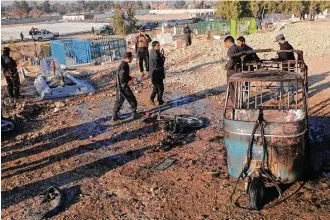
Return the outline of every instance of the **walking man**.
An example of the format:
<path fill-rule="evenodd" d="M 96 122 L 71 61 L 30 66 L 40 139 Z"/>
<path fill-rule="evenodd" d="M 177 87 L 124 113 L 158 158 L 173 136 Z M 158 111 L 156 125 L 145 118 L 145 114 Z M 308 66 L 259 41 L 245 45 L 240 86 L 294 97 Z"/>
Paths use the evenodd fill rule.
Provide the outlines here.
<path fill-rule="evenodd" d="M 94 27 L 92 25 L 91 31 L 92 29 L 92 34 L 94 34 Z"/>
<path fill-rule="evenodd" d="M 311 10 L 310 17 L 310 21 L 314 21 L 315 19 L 316 11 L 316 7 L 317 6 L 313 5 Z"/>
<path fill-rule="evenodd" d="M 303 5 L 301 5 L 300 10 L 300 21 L 303 20 L 305 20 L 305 6 Z"/>
<path fill-rule="evenodd" d="M 20 91 L 19 93 L 20 86 L 20 82 L 19 75 L 17 69 L 17 64 L 10 55 L 10 49 L 9 47 L 5 47 L 3 51 L 3 55 L 1 57 L 1 68 L 6 80 L 8 93 L 10 97 L 15 99 L 20 97 Z"/>
<path fill-rule="evenodd" d="M 147 73 L 149 70 L 149 55 L 148 46 L 151 41 L 152 41 L 149 35 L 145 33 L 145 30 L 142 26 L 140 29 L 140 32 L 136 38 L 136 51 L 137 57 L 139 61 L 139 66 L 140 72 L 143 76 L 144 74 L 144 68 L 143 63 L 145 63 Z"/>
<path fill-rule="evenodd" d="M 229 86 L 230 98 L 233 104 L 234 104 L 234 91 L 235 93 L 234 85 L 232 84 L 228 85 L 229 77 L 238 72 L 240 72 L 240 61 L 241 63 L 240 57 L 233 57 L 232 55 L 236 53 L 242 52 L 242 51 L 235 43 L 235 41 L 233 37 L 231 36 L 227 36 L 224 40 L 224 44 L 227 49 L 228 49 L 227 54 L 227 62 L 225 67 L 227 71 L 227 86 Z"/>
<path fill-rule="evenodd" d="M 185 26 L 183 31 L 185 36 L 184 37 L 186 45 L 186 47 L 190 46 L 192 43 L 192 39 L 191 34 L 194 34 L 195 36 L 197 35 L 193 32 L 191 30 L 188 24 L 185 25 L 187 26 Z"/>
<path fill-rule="evenodd" d="M 24 36 L 22 32 L 20 32 L 20 36 L 22 43 L 24 40 Z"/>
<path fill-rule="evenodd" d="M 117 86 L 116 95 L 116 100 L 113 111 L 113 116 L 112 120 L 115 121 L 119 120 L 118 114 L 125 100 L 127 100 L 130 105 L 133 112 L 133 119 L 137 119 L 139 117 L 137 113 L 137 102 L 136 98 L 133 93 L 128 84 L 129 82 L 132 78 L 129 74 L 129 63 L 131 63 L 133 58 L 131 52 L 127 52 L 124 57 L 124 59 L 119 66 L 118 69 L 116 77 L 116 88 Z"/>
<path fill-rule="evenodd" d="M 163 49 L 161 52 L 160 48 L 160 44 L 158 41 L 154 41 L 153 43 L 152 41 L 152 50 L 150 51 L 149 60 L 149 74 L 151 78 L 152 84 L 152 92 L 150 97 L 150 101 L 154 106 L 155 104 L 154 100 L 156 96 L 157 95 L 158 104 L 163 106 L 164 102 L 163 99 L 164 85 L 163 81 L 165 77 L 164 65 L 165 59 Z"/>
<path fill-rule="evenodd" d="M 260 6 L 257 6 L 255 13 L 255 16 L 257 28 L 258 31 L 262 30 L 262 24 L 261 26 L 262 18 L 262 12 L 260 8 Z"/>

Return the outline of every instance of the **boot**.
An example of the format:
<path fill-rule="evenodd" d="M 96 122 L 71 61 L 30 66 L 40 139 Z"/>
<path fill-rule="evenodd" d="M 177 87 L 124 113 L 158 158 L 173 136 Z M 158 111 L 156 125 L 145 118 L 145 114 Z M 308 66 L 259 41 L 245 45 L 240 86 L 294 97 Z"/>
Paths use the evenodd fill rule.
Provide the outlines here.
<path fill-rule="evenodd" d="M 150 101 L 149 101 L 151 105 L 155 106 L 155 104 L 154 100 L 150 98 Z"/>
<path fill-rule="evenodd" d="M 117 113 L 115 113 L 112 117 L 112 121 L 117 121 L 121 119 L 119 118 Z"/>
<path fill-rule="evenodd" d="M 135 120 L 141 118 L 140 114 L 138 114 L 135 110 L 133 113 L 133 119 Z"/>
<path fill-rule="evenodd" d="M 160 104 L 158 105 L 163 105 L 165 102 L 162 100 L 161 99 L 158 103 Z"/>

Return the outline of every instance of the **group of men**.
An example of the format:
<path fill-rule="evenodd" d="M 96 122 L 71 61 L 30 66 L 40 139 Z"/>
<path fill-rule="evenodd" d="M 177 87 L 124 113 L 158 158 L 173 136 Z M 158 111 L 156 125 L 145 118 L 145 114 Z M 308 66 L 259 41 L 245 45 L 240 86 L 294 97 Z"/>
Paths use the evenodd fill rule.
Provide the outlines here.
<path fill-rule="evenodd" d="M 141 75 L 144 75 L 144 67 L 143 63 L 145 63 L 146 69 L 151 79 L 152 85 L 152 91 L 150 97 L 150 102 L 155 106 L 155 101 L 156 95 L 159 106 L 164 104 L 163 96 L 164 88 L 163 81 L 165 77 L 164 63 L 165 61 L 164 51 L 160 49 L 160 44 L 157 40 L 152 42 L 152 48 L 149 53 L 148 47 L 150 42 L 152 41 L 149 35 L 145 33 L 145 30 L 141 27 L 140 32 L 136 38 L 136 51 L 137 57 L 139 61 L 139 67 Z M 129 86 L 129 83 L 134 79 L 130 76 L 129 63 L 133 61 L 133 56 L 131 52 L 127 52 L 124 57 L 124 59 L 119 66 L 116 77 L 116 100 L 113 111 L 113 120 L 115 121 L 120 119 L 118 114 L 125 100 L 127 100 L 131 107 L 133 114 L 133 119 L 139 118 L 139 114 L 137 112 L 137 100 Z"/>
<path fill-rule="evenodd" d="M 310 10 L 310 21 L 314 21 L 315 20 L 315 16 L 319 13 L 319 7 L 318 7 L 315 5 L 313 5 Z M 303 4 L 300 8 L 300 20 L 305 20 L 306 8 Z"/>
<path fill-rule="evenodd" d="M 242 71 L 241 59 L 240 56 L 233 56 L 234 54 L 246 51 L 252 51 L 253 49 L 246 44 L 245 38 L 241 36 L 241 37 L 237 38 L 237 44 L 235 44 L 235 39 L 231 36 L 225 37 L 224 44 L 227 49 L 228 47 L 227 56 L 227 62 L 225 67 L 227 71 L 227 84 L 229 87 L 229 91 L 231 95 L 230 97 L 233 104 L 234 102 L 233 97 L 234 91 L 234 85 L 228 83 L 229 77 L 238 72 Z M 293 50 L 293 47 L 286 40 L 284 34 L 280 34 L 276 36 L 275 41 L 279 43 L 280 48 L 281 52 L 278 53 L 278 57 L 271 60 L 278 61 L 282 61 L 295 60 L 294 52 L 286 52 L 289 50 Z M 244 59 L 244 63 L 247 62 L 257 62 L 260 60 L 256 53 L 251 53 L 246 55 Z M 248 70 L 249 66 L 245 65 L 243 67 L 243 71 Z M 284 68 L 283 70 L 288 70 Z"/>

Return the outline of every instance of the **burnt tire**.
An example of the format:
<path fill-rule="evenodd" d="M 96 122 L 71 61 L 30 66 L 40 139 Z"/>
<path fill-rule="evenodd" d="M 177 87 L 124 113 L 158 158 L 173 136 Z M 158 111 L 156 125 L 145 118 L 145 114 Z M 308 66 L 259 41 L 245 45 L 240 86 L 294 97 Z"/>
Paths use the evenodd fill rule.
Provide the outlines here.
<path fill-rule="evenodd" d="M 11 133 L 15 132 L 16 128 L 15 124 L 12 120 L 6 119 L 1 119 L 1 134 L 6 135 L 13 134 Z"/>
<path fill-rule="evenodd" d="M 199 118 L 187 115 L 178 115 L 180 123 L 186 128 L 195 128 L 193 129 L 201 128 L 205 125 L 204 124 L 203 120 L 199 119 Z"/>
<path fill-rule="evenodd" d="M 259 176 L 257 177 L 252 178 L 251 182 L 250 182 L 248 190 L 249 202 L 250 207 L 255 210 L 260 210 L 262 209 L 264 204 L 265 190 L 265 185 L 263 179 L 262 181 L 262 177 Z"/>

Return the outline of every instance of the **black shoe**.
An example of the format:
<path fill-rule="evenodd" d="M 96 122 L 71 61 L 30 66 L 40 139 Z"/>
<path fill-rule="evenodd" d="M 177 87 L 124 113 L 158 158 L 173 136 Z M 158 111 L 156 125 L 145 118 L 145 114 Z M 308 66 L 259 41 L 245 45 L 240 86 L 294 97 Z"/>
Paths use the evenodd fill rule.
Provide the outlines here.
<path fill-rule="evenodd" d="M 139 113 L 135 112 L 133 112 L 133 116 L 132 116 L 134 120 L 137 119 L 141 118 L 141 115 Z"/>
<path fill-rule="evenodd" d="M 162 100 L 158 102 L 159 105 L 163 105 L 165 102 Z"/>
<path fill-rule="evenodd" d="M 117 114 L 114 114 L 112 117 L 112 121 L 116 121 L 120 120 L 120 119 Z"/>

